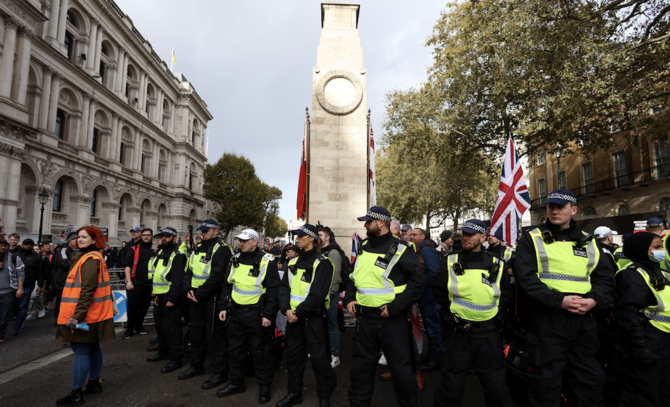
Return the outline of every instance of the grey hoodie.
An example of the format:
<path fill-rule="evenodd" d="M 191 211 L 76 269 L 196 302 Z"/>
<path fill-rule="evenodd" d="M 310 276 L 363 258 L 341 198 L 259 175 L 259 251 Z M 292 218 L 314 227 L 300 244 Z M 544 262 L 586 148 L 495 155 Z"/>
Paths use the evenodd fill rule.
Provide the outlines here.
<path fill-rule="evenodd" d="M 2 267 L 0 270 L 0 294 L 5 294 L 14 290 L 18 289 L 18 281 L 24 281 L 25 275 L 23 262 L 19 256 L 13 256 L 8 251 L 2 260 Z M 12 257 L 16 257 L 16 265 L 12 261 Z"/>

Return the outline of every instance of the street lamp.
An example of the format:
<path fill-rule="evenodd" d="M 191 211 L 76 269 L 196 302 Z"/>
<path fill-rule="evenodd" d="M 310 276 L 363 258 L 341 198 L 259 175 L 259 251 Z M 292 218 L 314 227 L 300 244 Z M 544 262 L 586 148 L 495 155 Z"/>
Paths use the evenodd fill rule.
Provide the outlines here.
<path fill-rule="evenodd" d="M 44 188 L 38 196 L 39 202 L 41 205 L 41 211 L 40 220 L 39 231 L 38 244 L 41 244 L 42 239 L 43 223 L 44 207 L 47 202 L 49 198 L 49 195 L 45 188 Z"/>
<path fill-rule="evenodd" d="M 560 173 L 560 158 L 562 157 L 563 153 L 563 146 L 559 143 L 558 143 L 555 148 L 554 150 L 557 161 L 557 177 L 559 190 L 561 188 Z"/>

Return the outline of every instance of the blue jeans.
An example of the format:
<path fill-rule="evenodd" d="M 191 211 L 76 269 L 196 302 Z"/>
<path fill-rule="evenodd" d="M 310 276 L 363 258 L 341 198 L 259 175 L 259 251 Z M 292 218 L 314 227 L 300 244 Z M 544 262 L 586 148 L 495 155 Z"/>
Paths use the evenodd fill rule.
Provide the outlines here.
<path fill-rule="evenodd" d="M 335 297 L 331 299 L 330 307 L 328 310 L 328 329 L 329 339 L 331 351 L 331 355 L 339 356 L 340 348 L 340 333 L 338 323 L 338 310 L 339 292 Z"/>
<path fill-rule="evenodd" d="M 28 307 L 34 287 L 24 287 L 23 289 L 24 293 L 22 297 L 18 299 L 18 313 L 14 322 L 13 331 L 16 334 L 20 333 L 23 326 L 25 322 L 27 315 Z"/>
<path fill-rule="evenodd" d="M 72 376 L 72 389 L 75 390 L 84 387 L 87 375 L 88 374 L 89 380 L 95 380 L 99 378 L 102 365 L 103 357 L 99 343 L 87 343 L 71 342 L 71 347 L 75 355 L 73 363 Z"/>
<path fill-rule="evenodd" d="M 442 329 L 440 315 L 437 307 L 437 303 L 433 300 L 426 301 L 420 300 L 419 303 L 419 307 L 422 317 L 424 326 L 429 338 L 429 348 L 430 362 L 438 364 L 440 363 L 440 359 L 442 339 Z"/>
<path fill-rule="evenodd" d="M 5 334 L 6 334 L 7 324 L 15 297 L 16 293 L 16 290 L 12 290 L 5 294 L 0 294 L 0 338 L 4 338 Z"/>

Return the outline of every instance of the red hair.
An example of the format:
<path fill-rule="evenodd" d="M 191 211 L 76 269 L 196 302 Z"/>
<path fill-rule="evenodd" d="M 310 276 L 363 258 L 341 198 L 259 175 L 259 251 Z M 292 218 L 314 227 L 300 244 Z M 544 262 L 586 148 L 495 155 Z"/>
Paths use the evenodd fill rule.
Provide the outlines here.
<path fill-rule="evenodd" d="M 102 232 L 98 227 L 92 225 L 88 225 L 80 228 L 77 232 L 77 237 L 80 231 L 85 230 L 94 241 L 93 245 L 96 249 L 101 250 L 106 248 L 106 244 L 104 236 Z"/>

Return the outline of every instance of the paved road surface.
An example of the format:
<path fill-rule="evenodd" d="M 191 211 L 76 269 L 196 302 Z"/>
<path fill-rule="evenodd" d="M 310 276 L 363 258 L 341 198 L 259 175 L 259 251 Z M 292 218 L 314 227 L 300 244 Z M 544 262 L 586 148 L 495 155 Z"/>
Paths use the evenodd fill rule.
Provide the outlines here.
<path fill-rule="evenodd" d="M 151 334 L 142 336 L 137 335 L 123 342 L 118 334 L 116 340 L 102 344 L 104 363 L 102 372 L 104 392 L 99 395 L 86 397 L 86 406 L 128 406 L 167 407 L 223 405 L 246 406 L 257 406 L 258 386 L 252 376 L 246 377 L 247 392 L 224 400 L 215 396 L 216 390 L 203 391 L 200 386 L 208 375 L 181 382 L 176 379 L 178 372 L 162 375 L 159 370 L 166 362 L 147 363 L 145 359 L 150 353 L 146 351 L 149 339 L 154 336 L 153 327 L 147 327 Z M 73 357 L 69 350 L 53 340 L 55 330 L 51 313 L 46 318 L 25 323 L 23 336 L 11 337 L 11 321 L 8 328 L 10 335 L 0 349 L 0 406 L 53 406 L 56 399 L 68 393 L 71 382 L 71 368 Z M 336 370 L 338 377 L 338 386 L 331 400 L 332 406 L 346 406 L 349 377 L 353 329 L 348 329 L 342 336 L 342 363 Z M 374 406 L 396 406 L 395 398 L 391 383 L 378 380 L 375 384 Z M 272 390 L 271 407 L 285 395 L 287 378 L 285 362 L 275 370 L 275 379 Z M 477 377 L 468 377 L 465 406 L 484 406 L 484 399 Z M 305 377 L 304 406 L 318 405 L 318 398 L 315 392 L 315 380 L 308 360 Z M 439 372 L 425 374 L 426 383 L 422 405 L 431 406 L 434 391 L 439 381 Z M 378 373 L 387 372 L 387 367 L 379 366 Z M 47 364 L 42 362 L 58 359 Z"/>

